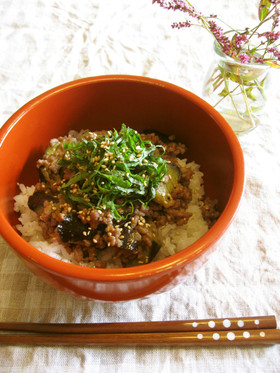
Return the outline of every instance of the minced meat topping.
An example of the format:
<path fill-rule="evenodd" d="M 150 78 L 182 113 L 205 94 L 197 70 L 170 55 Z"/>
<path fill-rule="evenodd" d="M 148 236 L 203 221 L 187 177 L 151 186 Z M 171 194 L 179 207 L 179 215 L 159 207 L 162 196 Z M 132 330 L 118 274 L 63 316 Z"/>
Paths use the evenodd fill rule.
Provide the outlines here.
<path fill-rule="evenodd" d="M 37 163 L 40 179 L 35 188 L 35 192 L 29 199 L 28 205 L 37 215 L 45 239 L 62 244 L 77 263 L 87 266 L 105 268 L 109 266 L 126 267 L 149 263 L 155 256 L 161 245 L 157 236 L 158 229 L 168 224 L 185 225 L 191 216 L 186 210 L 192 198 L 192 192 L 188 185 L 194 171 L 189 167 L 182 167 L 178 159 L 186 153 L 186 145 L 176 142 L 172 136 L 166 138 L 155 132 L 140 134 L 132 129 L 123 125 L 120 131 L 105 131 L 93 132 L 86 130 L 79 133 L 72 131 L 66 136 L 51 140 L 42 158 Z M 206 199 L 202 204 L 204 215 L 209 226 L 215 222 L 219 215 L 213 202 Z"/>

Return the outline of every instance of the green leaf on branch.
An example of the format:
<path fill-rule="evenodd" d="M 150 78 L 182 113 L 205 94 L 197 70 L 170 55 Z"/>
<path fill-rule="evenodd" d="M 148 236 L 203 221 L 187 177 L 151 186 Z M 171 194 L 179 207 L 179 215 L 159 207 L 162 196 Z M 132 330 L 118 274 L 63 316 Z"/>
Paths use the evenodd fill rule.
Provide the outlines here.
<path fill-rule="evenodd" d="M 278 61 L 265 61 L 266 64 L 274 68 L 275 68 L 279 69 L 280 67 L 280 65 L 276 62 Z"/>
<path fill-rule="evenodd" d="M 257 100 L 256 96 L 252 93 L 252 91 L 254 87 L 249 87 L 251 88 L 247 88 L 246 91 L 245 89 L 247 97 L 253 101 L 256 101 Z"/>
<path fill-rule="evenodd" d="M 227 89 L 225 87 L 219 94 L 219 96 L 224 97 L 226 97 L 229 93 Z"/>
<path fill-rule="evenodd" d="M 221 73 L 224 79 L 229 79 L 234 82 L 239 83 L 241 83 L 241 80 L 239 76 L 231 72 L 230 72 L 223 68 L 220 65 L 218 66 Z"/>
<path fill-rule="evenodd" d="M 251 106 L 251 110 L 253 113 L 257 113 L 261 111 L 263 108 L 263 106 L 261 106 L 255 107 Z"/>
<path fill-rule="evenodd" d="M 266 17 L 269 12 L 271 5 L 271 1 L 269 0 L 261 0 L 259 4 L 258 11 L 258 16 L 260 21 L 263 21 Z"/>

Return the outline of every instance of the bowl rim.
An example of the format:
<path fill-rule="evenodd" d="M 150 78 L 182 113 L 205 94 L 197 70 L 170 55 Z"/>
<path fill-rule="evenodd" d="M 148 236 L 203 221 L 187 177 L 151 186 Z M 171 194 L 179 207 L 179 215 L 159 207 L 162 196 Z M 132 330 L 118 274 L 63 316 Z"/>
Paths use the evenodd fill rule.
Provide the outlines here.
<path fill-rule="evenodd" d="M 216 223 L 199 239 L 189 246 L 181 251 L 166 258 L 151 263 L 133 267 L 108 269 L 86 267 L 70 263 L 64 262 L 60 259 L 56 259 L 40 251 L 27 242 L 19 235 L 0 211 L 0 232 L 3 237 L 16 253 L 28 261 L 34 262 L 42 268 L 57 275 L 65 276 L 87 280 L 112 282 L 117 281 L 127 281 L 149 277 L 157 273 L 167 272 L 170 269 L 178 267 L 194 260 L 211 246 L 219 240 L 234 218 L 237 212 L 244 190 L 245 171 L 243 151 L 237 137 L 232 129 L 220 113 L 204 100 L 195 94 L 175 84 L 148 77 L 133 75 L 114 74 L 116 75 L 104 75 L 89 77 L 67 82 L 50 89 L 30 100 L 13 114 L 0 129 L 0 147 L 12 128 L 16 125 L 20 118 L 34 107 L 51 96 L 58 94 L 62 91 L 71 89 L 79 86 L 88 85 L 105 81 L 114 81 L 118 80 L 135 82 L 160 86 L 185 96 L 213 117 L 221 129 L 226 138 L 232 153 L 235 176 L 232 191 L 226 206 Z"/>

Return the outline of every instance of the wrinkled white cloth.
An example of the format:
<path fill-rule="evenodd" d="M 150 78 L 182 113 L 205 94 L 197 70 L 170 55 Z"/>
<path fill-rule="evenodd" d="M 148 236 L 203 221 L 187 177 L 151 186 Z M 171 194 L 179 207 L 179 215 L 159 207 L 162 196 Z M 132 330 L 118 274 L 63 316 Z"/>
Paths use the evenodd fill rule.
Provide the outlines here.
<path fill-rule="evenodd" d="M 246 183 L 245 192 L 237 215 L 218 247 L 201 269 L 176 288 L 164 294 L 153 296 L 148 299 L 113 304 L 81 300 L 53 289 L 29 272 L 1 239 L 0 246 L 0 321 L 61 322 L 104 322 L 191 319 L 274 314 L 279 320 L 280 296 L 279 292 L 280 284 L 280 175 L 280 104 L 280 71 L 275 71 L 272 82 L 268 113 L 265 121 L 255 130 L 239 139 L 244 152 L 246 168 Z M 0 0 L 0 103 L 0 121 L 1 125 L 21 106 L 34 97 L 50 88 L 74 79 L 90 76 L 116 73 L 142 75 L 165 80 L 185 88 L 201 96 L 203 80 L 212 58 L 212 39 L 204 30 L 195 28 L 176 30 L 171 29 L 170 24 L 182 18 L 181 14 L 164 10 L 150 0 L 133 1 L 89 0 Z M 26 347 L 0 346 L 0 372 L 53 372 L 201 372 L 260 372 L 280 372 L 280 346 L 233 347 L 229 348 L 169 347 Z M 220 17 L 237 28 L 243 28 L 257 22 L 257 0 L 236 0 L 202 1 L 193 0 L 194 5 L 205 13 L 218 13 Z"/>

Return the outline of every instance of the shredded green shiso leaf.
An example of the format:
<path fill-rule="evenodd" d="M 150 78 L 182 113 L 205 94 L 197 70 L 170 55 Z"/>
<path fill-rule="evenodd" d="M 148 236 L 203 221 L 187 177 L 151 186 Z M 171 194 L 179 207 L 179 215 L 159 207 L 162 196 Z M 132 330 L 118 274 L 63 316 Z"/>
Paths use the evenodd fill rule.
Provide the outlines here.
<path fill-rule="evenodd" d="M 70 203 L 83 206 L 88 208 L 109 209 L 116 220 L 124 219 L 133 212 L 133 203 L 137 201 L 144 205 L 149 203 L 155 196 L 156 189 L 163 179 L 167 172 L 166 161 L 162 156 L 165 149 L 159 145 L 154 145 L 149 141 L 143 141 L 139 133 L 123 124 L 120 131 L 109 131 L 103 136 L 97 136 L 89 141 L 84 138 L 79 142 L 64 143 L 64 155 L 59 163 L 62 167 L 74 172 L 74 176 L 61 186 L 61 192 Z M 125 217 L 122 213 L 127 205 L 131 205 Z M 117 204 L 120 199 L 122 204 Z"/>

